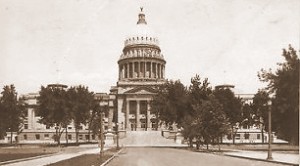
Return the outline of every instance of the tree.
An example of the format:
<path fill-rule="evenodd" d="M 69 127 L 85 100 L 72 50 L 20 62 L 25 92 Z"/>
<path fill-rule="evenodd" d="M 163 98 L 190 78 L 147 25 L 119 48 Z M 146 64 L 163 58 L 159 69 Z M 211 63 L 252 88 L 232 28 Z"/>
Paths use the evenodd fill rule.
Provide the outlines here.
<path fill-rule="evenodd" d="M 81 124 L 82 124 L 86 125 L 88 121 L 90 114 L 90 110 L 92 109 L 92 105 L 94 98 L 93 93 L 91 92 L 89 92 L 88 88 L 80 85 L 81 86 L 73 87 L 69 88 L 67 92 L 67 102 L 68 106 L 67 106 L 71 114 L 71 117 L 74 123 L 75 128 L 76 132 L 76 143 L 78 143 L 79 129 L 81 129 Z"/>
<path fill-rule="evenodd" d="M 167 125 L 171 125 L 175 123 L 180 126 L 184 117 L 185 112 L 187 108 L 187 91 L 183 84 L 179 81 L 167 81 L 164 85 L 159 88 L 159 91 L 155 97 L 154 95 L 153 101 L 151 105 L 152 111 L 156 113 L 161 121 L 165 122 Z"/>
<path fill-rule="evenodd" d="M 233 139 L 233 143 L 235 143 L 235 131 L 234 129 L 236 125 L 236 123 L 241 121 L 241 114 L 242 104 L 241 99 L 237 98 L 232 91 L 228 88 L 216 88 L 213 93 L 217 99 L 221 104 L 224 112 L 225 112 L 226 116 L 228 119 L 230 123 Z"/>
<path fill-rule="evenodd" d="M 254 114 L 255 112 L 256 118 L 254 123 L 258 126 L 260 126 L 261 130 L 262 138 L 262 143 L 264 143 L 264 129 L 267 128 L 268 128 L 268 123 L 265 122 L 268 122 L 268 106 L 267 104 L 270 99 L 268 94 L 267 92 L 263 90 L 259 90 L 254 96 L 253 99 L 253 103 L 252 107 Z"/>
<path fill-rule="evenodd" d="M 191 84 L 189 88 L 189 98 L 190 104 L 189 102 L 190 109 L 188 118 L 184 119 L 188 121 L 186 121 L 183 126 L 184 130 L 183 131 L 183 135 L 191 140 L 195 137 L 196 141 L 197 149 L 199 149 L 200 144 L 204 143 L 208 146 L 209 143 L 215 143 L 215 139 L 219 144 L 219 139 L 222 135 L 227 133 L 228 125 L 228 121 L 220 103 L 213 94 L 212 88 L 210 86 L 207 78 L 202 81 L 199 75 L 197 75 L 191 79 Z"/>
<path fill-rule="evenodd" d="M 0 128 L 1 132 L 0 136 L 2 137 L 6 135 L 6 131 L 9 131 L 11 134 L 11 139 L 10 141 L 12 145 L 12 140 L 13 132 L 17 132 L 17 133 L 21 132 L 22 127 L 24 118 L 25 106 L 24 102 L 22 100 L 18 100 L 16 91 L 14 85 L 6 85 L 1 93 L 2 95 L 0 102 L 0 112 L 1 118 L 0 122 L 1 126 Z"/>
<path fill-rule="evenodd" d="M 67 126 L 71 121 L 71 113 L 68 108 L 67 95 L 67 93 L 65 89 L 61 87 L 57 87 L 51 86 L 44 87 L 42 86 L 37 99 L 38 104 L 37 111 L 38 115 L 42 118 L 38 121 L 47 126 L 51 127 L 55 127 L 56 133 L 53 140 L 57 141 L 58 145 L 60 145 L 60 139 L 63 132 Z"/>
<path fill-rule="evenodd" d="M 267 70 L 262 69 L 258 74 L 259 79 L 263 82 L 269 83 L 266 89 L 270 95 L 275 95 L 272 103 L 272 119 L 274 126 L 271 127 L 277 132 L 278 136 L 282 138 L 287 140 L 293 144 L 299 144 L 299 94 L 299 59 L 297 55 L 297 52 L 290 44 L 288 49 L 283 49 L 283 54 L 281 55 L 285 58 L 285 62 L 278 64 L 278 68 L 274 73 L 271 69 Z"/>
<path fill-rule="evenodd" d="M 108 111 L 108 107 L 107 105 L 103 105 L 100 103 L 104 100 L 102 99 L 99 100 L 101 101 L 94 101 L 92 107 L 93 105 L 92 112 L 90 115 L 89 124 L 89 130 L 91 130 L 94 135 L 99 135 L 99 133 L 101 126 L 100 120 L 101 118 L 101 113 L 107 113 Z"/>
<path fill-rule="evenodd" d="M 229 130 L 229 123 L 223 110 L 222 106 L 216 98 L 212 95 L 210 95 L 208 100 L 203 100 L 201 104 L 194 105 L 194 109 L 196 112 L 195 121 L 193 126 L 198 134 L 196 138 L 201 144 L 200 140 L 202 139 L 207 146 L 207 150 L 208 148 L 208 144 L 212 143 L 213 144 L 217 142 L 218 146 L 223 135 L 227 134 Z M 197 148 L 199 148 L 199 145 L 197 145 Z M 220 145 L 219 148 L 220 150 Z"/>

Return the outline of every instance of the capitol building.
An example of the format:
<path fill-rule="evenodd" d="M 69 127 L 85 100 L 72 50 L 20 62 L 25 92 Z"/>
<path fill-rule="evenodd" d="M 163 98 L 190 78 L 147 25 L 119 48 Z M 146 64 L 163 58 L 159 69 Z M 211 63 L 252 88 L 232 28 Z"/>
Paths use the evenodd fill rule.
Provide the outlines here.
<path fill-rule="evenodd" d="M 156 116 L 150 111 L 150 103 L 154 94 L 156 94 L 157 87 L 165 83 L 165 68 L 166 62 L 160 49 L 158 40 L 154 35 L 148 25 L 141 7 L 141 12 L 139 13 L 135 33 L 125 40 L 121 56 L 118 61 L 119 69 L 119 78 L 116 86 L 111 88 L 111 94 L 116 96 L 118 122 L 121 126 L 121 129 L 128 130 L 152 130 L 157 128 Z"/>
<path fill-rule="evenodd" d="M 117 124 L 119 131 L 124 133 L 127 131 L 143 131 L 156 130 L 160 127 L 158 123 L 156 115 L 150 109 L 152 97 L 157 93 L 158 86 L 166 83 L 165 74 L 166 60 L 165 60 L 160 47 L 158 39 L 153 32 L 148 26 L 146 18 L 142 7 L 139 13 L 135 29 L 133 29 L 133 33 L 129 37 L 125 39 L 123 50 L 120 50 L 121 54 L 118 62 L 118 80 L 115 86 L 112 86 L 109 94 L 105 93 L 95 93 L 95 100 L 99 101 L 101 105 L 109 106 L 105 114 L 104 123 L 106 132 L 115 130 Z M 55 128 L 47 126 L 38 122 L 40 118 L 36 112 L 38 92 L 22 95 L 28 106 L 22 132 L 19 134 L 13 133 L 13 140 L 17 141 L 20 143 L 49 143 L 54 142 L 53 137 L 55 134 Z M 98 136 L 89 131 L 88 126 L 82 125 L 79 131 L 79 142 L 94 141 L 98 141 Z M 61 137 L 61 142 L 76 142 L 76 136 L 74 124 L 71 123 L 67 126 L 65 131 Z M 63 88 L 67 88 L 67 85 L 57 84 L 49 84 L 48 86 Z M 1 142 L 9 142 L 10 138 L 10 134 L 8 134 L 4 141 Z M 117 123 L 112 121 L 114 117 L 116 117 Z"/>

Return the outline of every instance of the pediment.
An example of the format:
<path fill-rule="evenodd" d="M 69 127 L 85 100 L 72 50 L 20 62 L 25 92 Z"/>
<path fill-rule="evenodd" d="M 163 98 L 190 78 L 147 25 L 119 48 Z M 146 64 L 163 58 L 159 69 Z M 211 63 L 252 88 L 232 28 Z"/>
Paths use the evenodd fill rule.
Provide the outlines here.
<path fill-rule="evenodd" d="M 157 93 L 156 90 L 150 87 L 138 87 L 131 89 L 123 93 L 128 94 L 155 94 Z"/>

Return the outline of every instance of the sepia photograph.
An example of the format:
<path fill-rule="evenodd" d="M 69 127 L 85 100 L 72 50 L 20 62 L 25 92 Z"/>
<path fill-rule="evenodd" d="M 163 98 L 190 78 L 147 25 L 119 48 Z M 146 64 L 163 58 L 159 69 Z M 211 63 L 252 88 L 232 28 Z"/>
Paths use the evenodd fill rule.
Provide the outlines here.
<path fill-rule="evenodd" d="M 25 0 L 0 0 L 0 165 L 11 166 L 188 166 L 272 166 L 299 165 L 299 108 L 300 0 L 163 0 Z"/>

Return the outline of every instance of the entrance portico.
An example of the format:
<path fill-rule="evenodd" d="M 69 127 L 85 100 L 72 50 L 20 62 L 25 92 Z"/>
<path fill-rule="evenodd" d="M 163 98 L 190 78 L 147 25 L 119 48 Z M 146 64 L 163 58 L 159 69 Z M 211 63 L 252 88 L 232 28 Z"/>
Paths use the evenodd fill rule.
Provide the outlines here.
<path fill-rule="evenodd" d="M 126 130 L 135 130 L 133 131 L 140 130 L 152 130 L 152 124 L 150 120 L 155 116 L 150 112 L 150 104 L 151 98 L 126 98 L 126 102 L 125 121 L 125 126 Z"/>
<path fill-rule="evenodd" d="M 156 130 L 158 127 L 157 117 L 151 111 L 151 103 L 153 96 L 157 94 L 158 88 L 166 82 L 165 76 L 166 62 L 163 55 L 156 36 L 147 24 L 144 12 L 141 10 L 138 15 L 138 19 L 134 33 L 129 35 L 125 40 L 123 49 L 118 62 L 119 75 L 117 85 L 112 87 L 110 94 L 115 96 L 116 108 L 116 120 L 119 125 L 118 126 L 120 130 L 134 131 L 151 130 Z"/>

